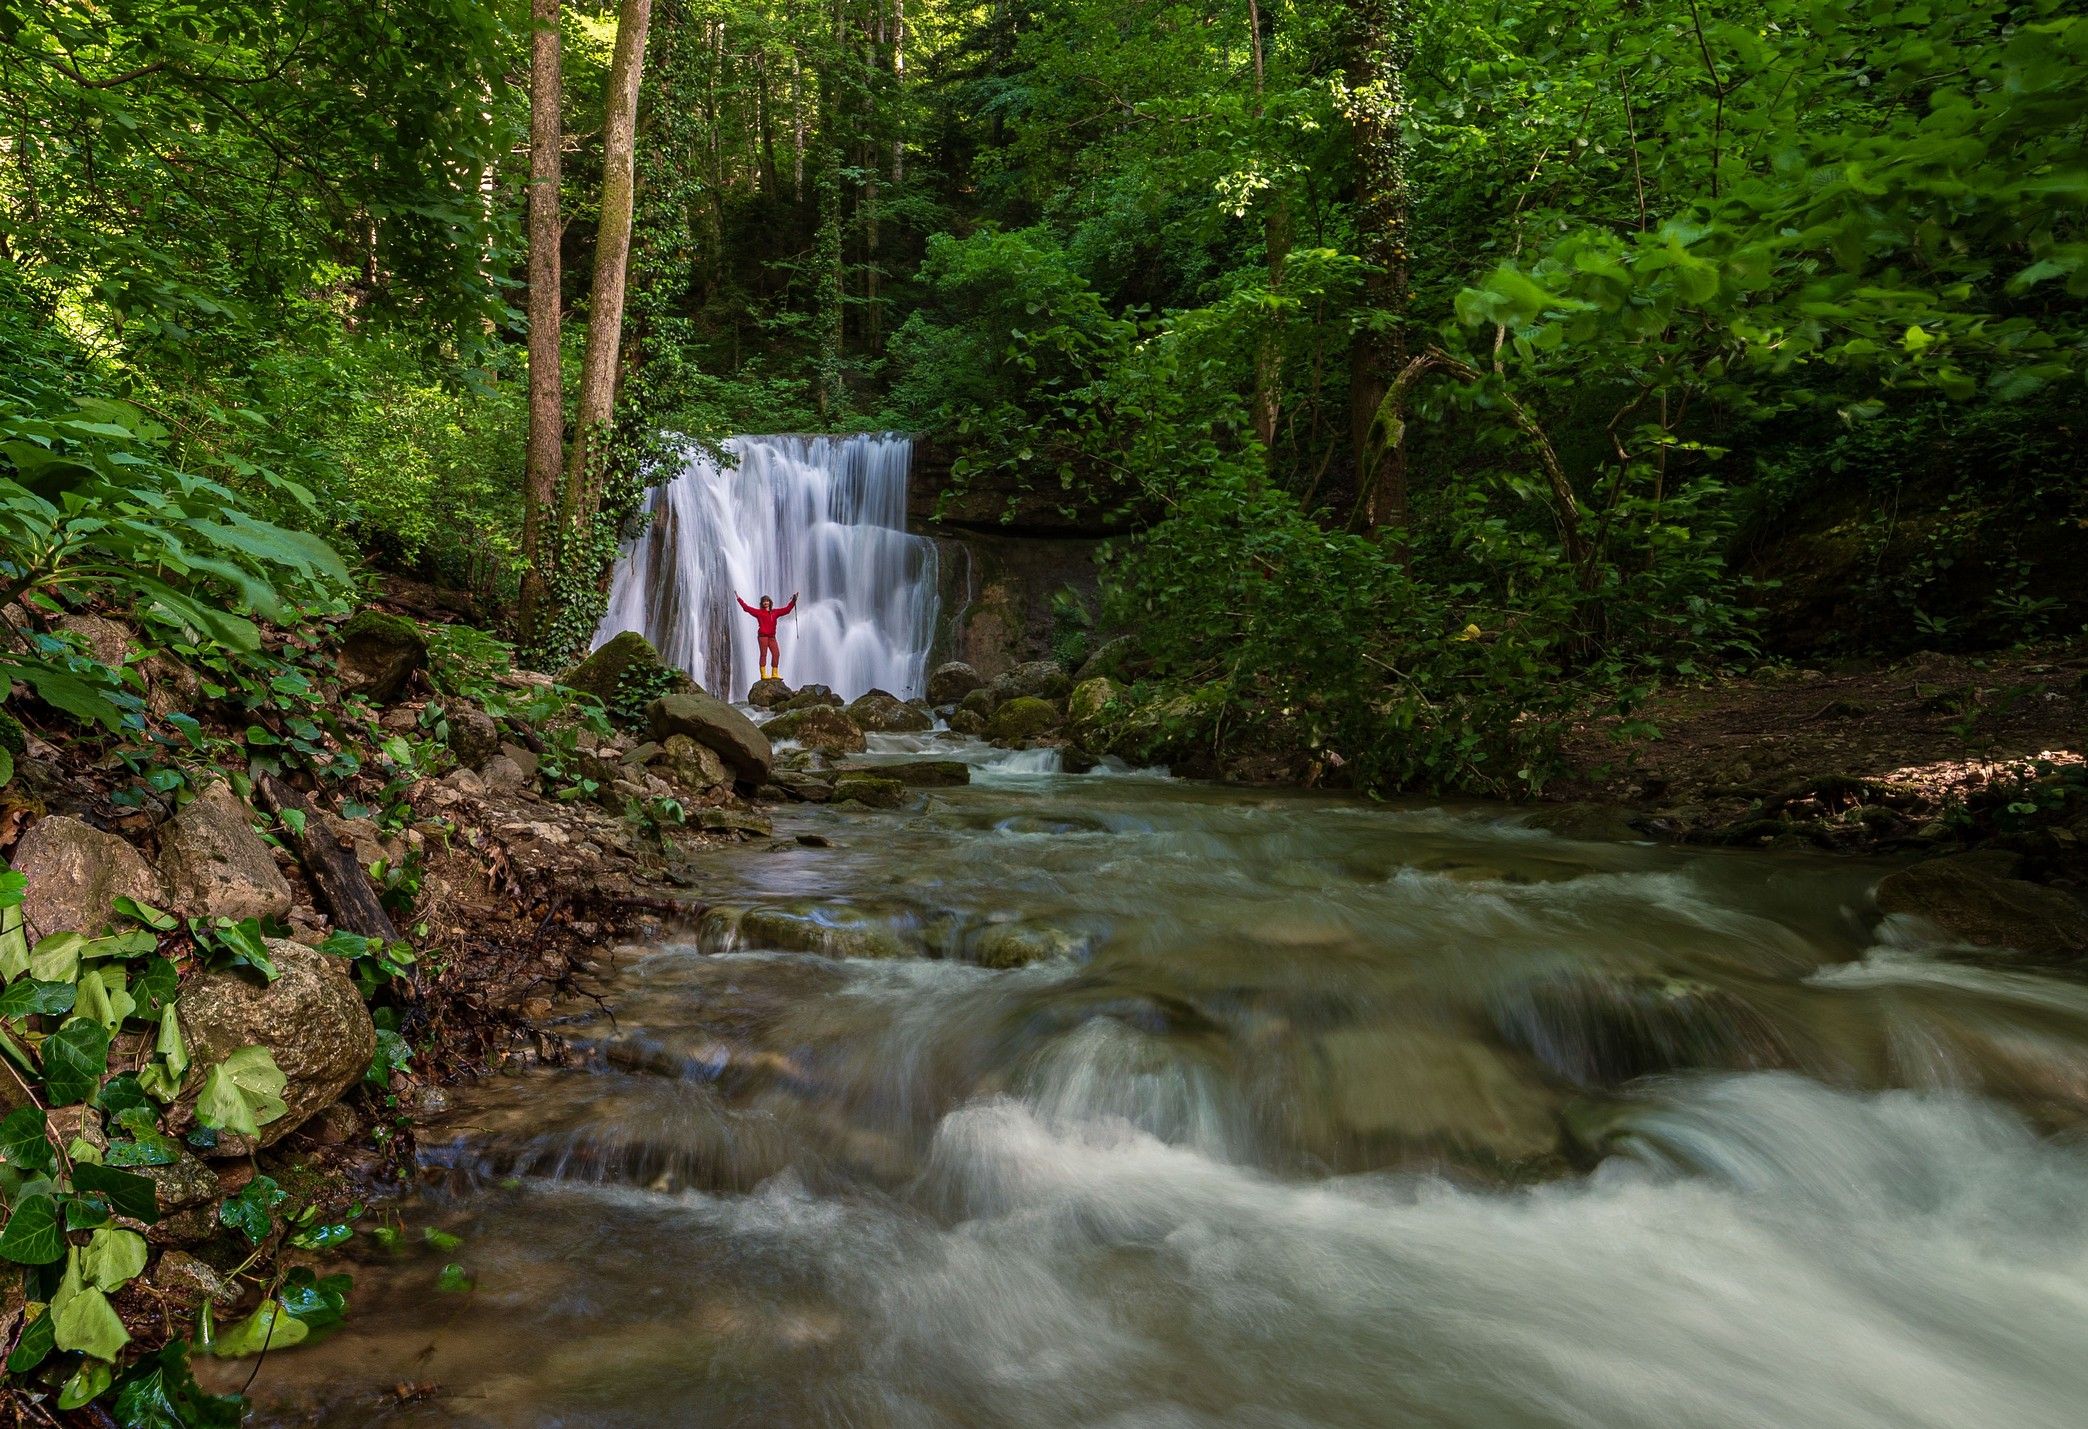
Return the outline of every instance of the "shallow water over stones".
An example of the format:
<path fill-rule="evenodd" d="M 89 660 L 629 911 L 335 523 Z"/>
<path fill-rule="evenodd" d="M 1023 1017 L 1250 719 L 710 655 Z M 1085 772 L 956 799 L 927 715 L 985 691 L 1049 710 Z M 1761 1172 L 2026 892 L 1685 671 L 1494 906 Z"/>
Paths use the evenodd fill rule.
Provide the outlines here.
<path fill-rule="evenodd" d="M 619 959 L 604 1009 L 572 1007 L 566 1030 L 596 1053 L 589 1070 L 540 1071 L 471 1088 L 427 1144 L 426 1186 L 405 1217 L 464 1237 L 460 1248 L 363 1254 L 352 1321 L 328 1342 L 269 1359 L 257 1386 L 267 1423 L 530 1425 L 1914 1425 L 2069 1424 L 2088 1389 L 2088 1156 L 2073 1129 L 2088 1110 L 2088 984 L 1955 960 L 1917 925 L 1876 915 L 1874 865 L 1558 839 L 1495 811 L 1393 806 L 1202 787 L 1131 774 L 1067 776 L 963 745 L 975 782 L 917 792 L 899 814 L 801 807 L 777 827 L 830 844 L 724 856 L 700 873 L 711 911 L 681 940 Z M 869 758 L 951 755 L 948 742 L 885 738 Z M 463 1264 L 476 1289 L 436 1293 L 444 1262 Z M 394 1385 L 434 1389 L 398 1405 Z"/>

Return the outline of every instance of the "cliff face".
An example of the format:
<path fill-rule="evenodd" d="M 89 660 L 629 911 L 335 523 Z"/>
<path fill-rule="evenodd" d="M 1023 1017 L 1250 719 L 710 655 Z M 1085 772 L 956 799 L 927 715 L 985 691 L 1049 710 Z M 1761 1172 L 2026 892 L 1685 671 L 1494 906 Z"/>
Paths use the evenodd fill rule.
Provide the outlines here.
<path fill-rule="evenodd" d="M 909 485 L 910 527 L 937 540 L 941 559 L 940 617 L 931 663 L 960 659 L 990 678 L 1024 662 L 1053 656 L 1055 642 L 1077 630 L 1075 608 L 1093 615 L 1098 603 L 1097 555 L 1107 537 L 1128 532 L 1131 524 L 1090 511 L 1068 510 L 1062 495 L 974 481 L 956 489 L 950 478 L 951 454 L 926 441 L 917 443 Z"/>

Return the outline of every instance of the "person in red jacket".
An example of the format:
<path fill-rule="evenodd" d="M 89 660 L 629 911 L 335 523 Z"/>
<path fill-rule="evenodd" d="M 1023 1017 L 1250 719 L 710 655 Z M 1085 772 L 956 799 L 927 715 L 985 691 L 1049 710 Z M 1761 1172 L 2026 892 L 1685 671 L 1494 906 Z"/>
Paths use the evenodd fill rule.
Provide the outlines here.
<path fill-rule="evenodd" d="M 789 603 L 779 609 L 774 607 L 771 598 L 765 595 L 761 598 L 759 608 L 748 605 L 744 599 L 736 595 L 736 599 L 741 608 L 756 619 L 758 630 L 758 646 L 761 659 L 761 679 L 780 678 L 780 652 L 776 637 L 777 621 L 793 612 L 798 596 L 794 592 Z"/>

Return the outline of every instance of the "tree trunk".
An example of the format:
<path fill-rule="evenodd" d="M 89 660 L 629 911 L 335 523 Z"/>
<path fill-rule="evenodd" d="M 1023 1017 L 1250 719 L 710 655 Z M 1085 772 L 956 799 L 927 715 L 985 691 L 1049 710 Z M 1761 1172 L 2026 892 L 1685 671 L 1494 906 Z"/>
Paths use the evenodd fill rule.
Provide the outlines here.
<path fill-rule="evenodd" d="M 525 645 L 533 644 L 548 586 L 548 526 L 558 500 L 564 451 L 561 359 L 560 156 L 561 46 L 558 0 L 532 0 L 531 139 L 531 176 L 528 206 L 528 426 L 525 469 L 523 555 L 525 563 L 520 595 L 520 626 Z"/>
<path fill-rule="evenodd" d="M 617 386 L 634 197 L 636 120 L 652 0 L 622 0 L 609 77 L 605 92 L 603 179 L 587 338 L 573 441 L 567 465 L 562 517 L 568 537 L 583 527 L 594 515 L 602 485 Z"/>
<path fill-rule="evenodd" d="M 1405 365 L 1406 340 L 1404 326 L 1409 286 L 1407 152 L 1403 129 L 1405 68 L 1412 44 L 1406 0 L 1356 0 L 1350 11 L 1348 43 L 1348 109 L 1357 157 L 1354 203 L 1359 255 L 1368 263 L 1363 294 L 1364 316 L 1374 322 L 1359 326 L 1351 345 L 1351 432 L 1364 530 L 1390 524 L 1403 531 L 1408 520 L 1404 441 L 1382 445 L 1372 439 L 1371 427 L 1393 379 Z"/>
<path fill-rule="evenodd" d="M 1273 462 L 1276 433 L 1281 412 L 1283 363 L 1281 317 L 1273 311 L 1265 318 L 1255 357 L 1253 416 L 1255 431 L 1263 446 L 1265 458 Z M 1280 294 L 1291 243 L 1290 221 L 1286 194 L 1279 187 L 1267 194 L 1264 223 L 1268 284 L 1271 294 Z M 1248 10 L 1257 120 L 1262 117 L 1265 57 L 1262 13 L 1256 0 L 1249 0 Z"/>

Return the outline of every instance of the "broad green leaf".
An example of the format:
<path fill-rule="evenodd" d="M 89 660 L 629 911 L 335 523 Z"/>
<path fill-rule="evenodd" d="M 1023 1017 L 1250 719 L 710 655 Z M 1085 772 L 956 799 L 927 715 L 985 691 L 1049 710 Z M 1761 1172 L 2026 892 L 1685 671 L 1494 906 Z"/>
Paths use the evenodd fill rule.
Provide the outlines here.
<path fill-rule="evenodd" d="M 308 1267 L 299 1266 L 288 1271 L 278 1296 L 286 1311 L 314 1329 L 337 1323 L 344 1317 L 348 1293 L 352 1286 L 352 1278 L 345 1274 L 336 1274 L 320 1277 Z"/>
<path fill-rule="evenodd" d="M 106 1291 L 113 1291 L 143 1271 L 147 1257 L 147 1244 L 143 1237 L 132 1231 L 111 1227 L 95 1230 L 81 1253 L 81 1273 L 87 1283 Z"/>
<path fill-rule="evenodd" d="M 47 1134 L 46 1113 L 35 1107 L 24 1107 L 11 1112 L 0 1124 L 0 1156 L 10 1165 L 29 1171 L 50 1174 L 56 1167 L 55 1153 Z"/>
<path fill-rule="evenodd" d="M 56 1015 L 72 1011 L 76 996 L 75 986 L 64 982 L 46 982 L 28 978 L 21 978 L 0 990 L 0 1017 L 18 1017 L 35 1014 Z"/>
<path fill-rule="evenodd" d="M 179 928 L 180 922 L 176 916 L 155 906 L 127 896 L 120 896 L 112 900 L 112 907 L 114 911 L 160 932 L 171 932 Z"/>
<path fill-rule="evenodd" d="M 155 1042 L 155 1057 L 139 1074 L 139 1083 L 146 1092 L 163 1103 L 170 1103 L 176 1099 L 189 1066 L 189 1059 L 176 1005 L 169 1003 L 162 1014 Z"/>
<path fill-rule="evenodd" d="M 82 1407 L 100 1396 L 112 1385 L 114 1378 L 114 1366 L 105 1360 L 88 1357 L 61 1388 L 57 1403 L 59 1410 L 70 1410 Z"/>
<path fill-rule="evenodd" d="M 60 1228 L 56 1202 L 47 1193 L 26 1196 L 14 1207 L 4 1227 L 0 1227 L 0 1257 L 26 1265 L 47 1265 L 59 1260 L 65 1256 L 65 1243 Z"/>
<path fill-rule="evenodd" d="M 136 1004 L 125 987 L 122 971 L 117 966 L 83 973 L 78 985 L 78 1011 L 81 1016 L 93 1019 L 113 1036 L 127 1017 L 135 1010 Z"/>
<path fill-rule="evenodd" d="M 206 1126 L 251 1137 L 258 1136 L 260 1127 L 280 1117 L 288 1110 L 280 1095 L 288 1082 L 266 1047 L 247 1046 L 232 1053 L 210 1071 L 196 1102 L 196 1117 Z"/>
<path fill-rule="evenodd" d="M 60 1350 L 75 1350 L 112 1362 L 131 1338 L 102 1290 L 89 1286 L 70 1296 L 55 1311 L 54 1342 Z"/>
<path fill-rule="evenodd" d="M 204 1393 L 197 1385 L 188 1366 L 189 1345 L 175 1340 L 154 1355 L 139 1362 L 119 1380 L 113 1410 L 120 1429 L 236 1429 L 242 1419 L 242 1400 L 236 1395 L 217 1396 Z"/>
<path fill-rule="evenodd" d="M 311 1332 L 307 1324 L 272 1299 L 262 1303 L 251 1315 L 230 1330 L 220 1333 L 209 1346 L 209 1353 L 219 1358 L 238 1358 L 261 1353 L 265 1350 L 288 1348 L 304 1341 Z"/>
<path fill-rule="evenodd" d="M 93 1020 L 76 1015 L 43 1042 L 41 1048 L 46 1096 L 51 1106 L 65 1106 L 84 1101 L 94 1095 L 106 1074 L 110 1037 L 108 1030 Z"/>
<path fill-rule="evenodd" d="M 36 1367 L 54 1348 L 53 1333 L 55 1326 L 47 1304 L 33 1302 L 25 1307 L 26 1320 L 14 1348 L 7 1357 L 6 1368 L 11 1374 L 22 1374 Z"/>
<path fill-rule="evenodd" d="M 227 1198 L 219 1207 L 219 1221 L 228 1227 L 240 1231 L 250 1243 L 259 1246 L 273 1227 L 273 1210 L 288 1197 L 271 1177 L 256 1175 L 237 1195 Z"/>
<path fill-rule="evenodd" d="M 27 969 L 30 976 L 40 981 L 70 983 L 77 979 L 82 950 L 89 940 L 83 933 L 65 931 L 47 935 L 37 940 L 29 954 Z"/>
<path fill-rule="evenodd" d="M 102 1195 L 118 1214 L 149 1224 L 157 1221 L 156 1185 L 151 1179 L 115 1168 L 86 1164 L 75 1164 L 72 1180 L 75 1191 Z"/>

